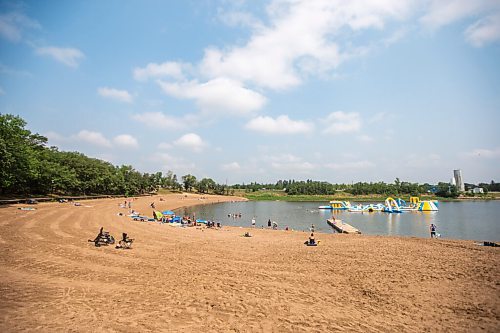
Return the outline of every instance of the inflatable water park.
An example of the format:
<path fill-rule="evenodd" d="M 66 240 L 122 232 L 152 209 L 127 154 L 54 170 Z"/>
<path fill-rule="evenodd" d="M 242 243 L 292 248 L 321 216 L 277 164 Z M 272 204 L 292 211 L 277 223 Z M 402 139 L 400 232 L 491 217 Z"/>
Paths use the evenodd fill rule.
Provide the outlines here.
<path fill-rule="evenodd" d="M 401 213 L 411 211 L 426 212 L 439 210 L 438 205 L 439 205 L 437 200 L 422 200 L 418 197 L 410 197 L 409 203 L 400 198 L 395 199 L 389 196 L 384 203 L 376 203 L 351 205 L 350 201 L 330 201 L 329 205 L 318 206 L 319 209 L 336 210 L 343 210 L 355 213 L 375 212 L 396 213 Z"/>

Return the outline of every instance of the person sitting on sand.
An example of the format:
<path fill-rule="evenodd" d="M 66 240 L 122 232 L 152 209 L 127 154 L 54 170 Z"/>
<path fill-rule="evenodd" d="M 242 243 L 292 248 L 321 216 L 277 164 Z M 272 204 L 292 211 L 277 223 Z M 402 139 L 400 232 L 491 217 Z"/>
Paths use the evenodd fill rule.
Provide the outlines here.
<path fill-rule="evenodd" d="M 310 234 L 312 235 L 310 235 L 308 241 L 310 246 L 311 245 L 315 245 L 316 243 L 315 238 L 313 233 Z"/>
<path fill-rule="evenodd" d="M 100 242 L 102 235 L 103 237 L 103 227 L 101 227 L 99 232 L 95 239 L 94 240 L 95 246 L 98 247 L 99 245 L 99 240 Z"/>

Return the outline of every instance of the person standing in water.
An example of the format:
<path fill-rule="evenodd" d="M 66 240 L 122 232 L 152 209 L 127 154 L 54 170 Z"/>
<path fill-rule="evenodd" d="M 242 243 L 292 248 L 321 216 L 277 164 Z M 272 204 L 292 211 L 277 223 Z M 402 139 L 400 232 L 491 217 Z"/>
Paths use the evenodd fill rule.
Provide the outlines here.
<path fill-rule="evenodd" d="M 430 227 L 430 234 L 431 238 L 435 238 L 436 236 L 436 226 L 435 224 L 431 224 Z"/>
<path fill-rule="evenodd" d="M 252 228 L 253 227 L 255 227 L 256 221 L 254 216 L 251 221 Z"/>
<path fill-rule="evenodd" d="M 271 221 L 269 218 L 268 223 L 268 228 L 271 228 Z"/>

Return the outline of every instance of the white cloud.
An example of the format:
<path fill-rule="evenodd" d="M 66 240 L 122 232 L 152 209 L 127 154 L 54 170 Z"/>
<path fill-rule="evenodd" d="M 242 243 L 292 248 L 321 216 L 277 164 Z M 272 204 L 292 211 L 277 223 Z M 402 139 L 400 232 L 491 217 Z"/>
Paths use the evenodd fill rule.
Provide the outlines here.
<path fill-rule="evenodd" d="M 67 140 L 66 139 L 66 138 L 59 134 L 55 132 L 51 131 L 48 132 L 43 134 L 48 139 L 49 143 L 50 144 L 54 144 L 61 143 Z"/>
<path fill-rule="evenodd" d="M 486 44 L 500 40 L 500 1 L 492 0 L 449 0 L 445 1 L 441 0 L 432 0 L 429 5 L 424 16 L 420 20 L 423 25 L 431 29 L 436 29 L 455 22 L 469 18 L 476 18 L 476 22 L 468 26 L 464 33 L 466 41 L 476 47 L 480 47 Z"/>
<path fill-rule="evenodd" d="M 75 68 L 79 66 L 79 62 L 85 57 L 83 53 L 79 50 L 75 48 L 46 47 L 36 48 L 36 53 L 40 55 L 44 55 L 49 56 L 58 61 L 70 67 L 74 67 Z"/>
<path fill-rule="evenodd" d="M 23 30 L 30 28 L 33 29 L 40 29 L 40 24 L 36 21 L 31 19 L 25 15 L 19 12 L 11 12 L 4 14 L 0 15 L 0 36 L 12 42 L 19 42 L 22 38 Z"/>
<path fill-rule="evenodd" d="M 110 147 L 112 146 L 110 141 L 104 137 L 103 133 L 89 131 L 87 130 L 83 130 L 74 136 L 74 139 L 92 144 L 97 146 L 106 147 Z"/>
<path fill-rule="evenodd" d="M 162 143 L 159 143 L 157 147 L 159 148 L 157 149 L 167 150 L 172 148 L 172 145 L 168 143 L 164 142 L 160 142 Z"/>
<path fill-rule="evenodd" d="M 254 131 L 266 133 L 271 134 L 291 134 L 308 133 L 312 131 L 315 125 L 304 121 L 296 121 L 292 120 L 286 115 L 282 115 L 274 119 L 270 117 L 264 116 L 260 116 L 251 120 L 246 124 L 246 128 Z"/>
<path fill-rule="evenodd" d="M 115 137 L 114 137 L 113 141 L 115 145 L 120 146 L 126 148 L 137 148 L 140 146 L 139 145 L 136 138 L 130 135 L 126 134 L 122 134 Z"/>
<path fill-rule="evenodd" d="M 174 145 L 180 147 L 189 149 L 195 152 L 199 152 L 203 150 L 207 145 L 201 138 L 200 136 L 194 133 L 189 133 L 184 135 L 175 141 L 174 140 Z"/>
<path fill-rule="evenodd" d="M 161 112 L 146 112 L 141 114 L 136 114 L 132 116 L 132 119 L 143 123 L 150 127 L 157 128 L 167 129 L 182 128 L 188 125 L 186 124 L 193 125 L 196 123 L 195 117 L 191 115 L 185 115 L 183 118 L 166 115 Z"/>
<path fill-rule="evenodd" d="M 467 41 L 471 44 L 476 47 L 481 47 L 486 44 L 494 42 L 500 40 L 500 12 L 495 14 L 479 20 L 467 28 L 464 34 Z"/>
<path fill-rule="evenodd" d="M 112 99 L 117 100 L 122 102 L 131 103 L 133 99 L 131 95 L 125 90 L 120 90 L 112 88 L 104 87 L 102 87 L 98 89 L 98 94 L 103 97 Z"/>
<path fill-rule="evenodd" d="M 151 155 L 150 160 L 156 164 L 161 164 L 164 170 L 171 170 L 177 173 L 184 174 L 188 173 L 192 173 L 196 171 L 196 167 L 195 163 L 187 161 L 183 158 L 178 156 L 174 156 L 167 153 L 156 153 Z"/>
<path fill-rule="evenodd" d="M 376 165 L 372 162 L 365 160 L 361 160 L 363 161 L 346 162 L 340 163 L 331 163 L 326 165 L 326 167 L 335 170 L 361 170 L 365 169 L 374 168 Z"/>
<path fill-rule="evenodd" d="M 190 69 L 190 65 L 185 63 L 173 62 L 165 62 L 160 64 L 154 63 L 149 63 L 146 67 L 142 68 L 135 68 L 133 71 L 133 75 L 136 80 L 141 81 L 145 81 L 151 78 L 170 77 L 176 79 L 184 79 L 183 71 L 187 69 L 188 70 Z"/>
<path fill-rule="evenodd" d="M 263 27 L 262 23 L 254 16 L 250 13 L 236 10 L 226 11 L 222 9 L 218 9 L 218 17 L 220 21 L 229 26 L 237 26 L 250 27 L 255 29 Z"/>
<path fill-rule="evenodd" d="M 221 169 L 224 171 L 228 171 L 233 172 L 241 170 L 241 167 L 239 163 L 237 162 L 232 162 L 230 163 L 229 163 L 221 165 Z"/>
<path fill-rule="evenodd" d="M 205 50 L 205 54 L 201 66 L 202 73 L 210 77 L 228 77 L 245 82 L 249 81 L 259 86 L 274 89 L 285 89 L 300 84 L 303 76 L 312 73 L 324 73 L 336 68 L 340 63 L 352 56 L 349 45 L 343 48 L 331 38 L 345 29 L 355 31 L 370 28 L 382 29 L 386 20 L 404 18 L 412 7 L 412 2 L 395 0 L 373 1 L 310 0 L 288 1 L 277 0 L 272 2 L 267 9 L 270 22 L 265 28 L 257 24 L 250 39 L 244 46 L 229 48 L 223 51 L 212 47 Z M 240 22 L 244 17 L 239 13 Z"/>
<path fill-rule="evenodd" d="M 217 114 L 230 114 L 237 115 L 249 113 L 258 110 L 262 108 L 266 101 L 265 97 L 258 93 L 242 86 L 241 82 L 225 78 L 217 78 L 204 83 L 200 83 L 196 80 L 179 83 L 174 83 L 157 81 L 165 93 L 174 97 L 184 99 L 194 99 L 203 113 L 212 115 Z"/>
<path fill-rule="evenodd" d="M 467 17 L 474 16 L 498 6 L 498 4 L 494 5 L 495 1 L 487 0 L 431 0 L 429 6 L 425 10 L 425 15 L 422 16 L 420 20 L 424 25 L 432 29 L 436 29 Z"/>
<path fill-rule="evenodd" d="M 334 134 L 339 134 L 355 132 L 360 131 L 362 123 L 361 118 L 359 114 L 355 112 L 350 113 L 339 111 L 331 113 L 324 122 L 327 125 L 323 133 Z"/>

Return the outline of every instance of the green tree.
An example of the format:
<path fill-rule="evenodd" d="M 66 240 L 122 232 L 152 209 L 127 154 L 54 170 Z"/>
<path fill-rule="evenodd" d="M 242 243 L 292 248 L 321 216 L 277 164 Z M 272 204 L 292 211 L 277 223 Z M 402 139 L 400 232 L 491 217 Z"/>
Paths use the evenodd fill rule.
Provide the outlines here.
<path fill-rule="evenodd" d="M 191 191 L 196 185 L 197 181 L 196 177 L 190 174 L 188 174 L 181 177 L 184 185 L 184 189 L 187 191 Z"/>

